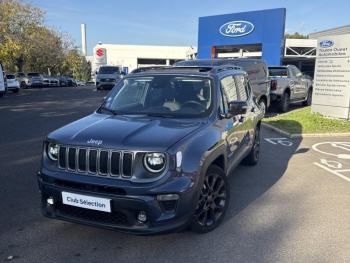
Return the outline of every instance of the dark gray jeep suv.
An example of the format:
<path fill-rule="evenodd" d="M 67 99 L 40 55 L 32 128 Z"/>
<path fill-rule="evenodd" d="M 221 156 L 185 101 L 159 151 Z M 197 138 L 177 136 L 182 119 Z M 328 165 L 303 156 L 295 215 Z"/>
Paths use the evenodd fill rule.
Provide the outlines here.
<path fill-rule="evenodd" d="M 256 102 L 247 78 L 247 73 L 234 66 L 220 67 L 188 67 L 140 68 L 121 80 L 113 89 L 93 114 L 61 128 L 48 135 L 44 142 L 42 164 L 38 173 L 38 180 L 42 203 L 42 211 L 45 216 L 139 235 L 167 233 L 178 231 L 190 226 L 192 230 L 202 233 L 208 232 L 216 228 L 224 218 L 230 199 L 230 189 L 227 177 L 239 163 L 254 165 L 258 163 L 260 144 L 260 128 L 262 112 Z"/>

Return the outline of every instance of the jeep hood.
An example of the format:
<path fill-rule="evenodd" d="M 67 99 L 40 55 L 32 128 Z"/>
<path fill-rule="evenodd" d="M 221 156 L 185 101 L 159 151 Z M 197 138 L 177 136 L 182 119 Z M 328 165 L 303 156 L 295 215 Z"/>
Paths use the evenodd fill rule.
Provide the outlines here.
<path fill-rule="evenodd" d="M 75 145 L 91 147 L 96 147 L 125 150 L 165 151 L 176 142 L 205 124 L 207 120 L 201 119 L 177 119 L 159 118 L 144 116 L 112 116 L 95 113 L 61 128 L 48 135 L 48 140 L 58 144 Z"/>

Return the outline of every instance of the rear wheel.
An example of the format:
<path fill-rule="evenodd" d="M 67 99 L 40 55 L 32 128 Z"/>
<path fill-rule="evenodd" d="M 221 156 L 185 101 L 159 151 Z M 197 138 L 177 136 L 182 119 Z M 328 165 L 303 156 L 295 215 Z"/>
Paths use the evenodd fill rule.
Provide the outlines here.
<path fill-rule="evenodd" d="M 284 112 L 283 113 L 288 111 L 289 106 L 290 102 L 290 97 L 288 93 L 284 93 L 278 106 L 277 107 L 277 108 L 280 112 Z"/>
<path fill-rule="evenodd" d="M 260 109 L 263 111 L 263 114 L 264 116 L 267 110 L 267 104 L 265 99 L 260 99 L 259 104 Z"/>
<path fill-rule="evenodd" d="M 258 127 L 256 127 L 254 138 L 253 148 L 251 150 L 249 154 L 242 162 L 242 164 L 253 166 L 257 164 L 259 159 L 260 149 L 260 128 Z"/>
<path fill-rule="evenodd" d="M 230 192 L 229 183 L 226 175 L 222 169 L 214 165 L 210 165 L 206 173 L 203 185 L 199 199 L 196 209 L 194 217 L 190 226 L 191 230 L 200 233 L 207 233 L 213 230 L 220 224 L 224 217 L 227 211 L 229 203 L 230 197 Z"/>
<path fill-rule="evenodd" d="M 13 93 L 18 93 L 19 92 L 19 88 L 18 88 L 14 90 L 13 89 Z"/>
<path fill-rule="evenodd" d="M 310 106 L 312 102 L 312 89 L 310 88 L 308 92 L 307 99 L 303 102 L 301 103 L 305 106 Z"/>

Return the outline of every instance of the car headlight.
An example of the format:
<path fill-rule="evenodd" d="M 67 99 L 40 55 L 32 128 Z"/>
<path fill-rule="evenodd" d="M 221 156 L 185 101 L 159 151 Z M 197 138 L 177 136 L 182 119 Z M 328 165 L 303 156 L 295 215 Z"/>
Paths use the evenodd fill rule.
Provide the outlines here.
<path fill-rule="evenodd" d="M 49 143 L 47 150 L 48 155 L 51 160 L 53 161 L 57 161 L 58 157 L 58 146 L 55 144 Z"/>
<path fill-rule="evenodd" d="M 147 170 L 152 173 L 156 173 L 161 172 L 164 168 L 166 164 L 166 158 L 164 154 L 162 153 L 146 153 L 144 157 L 144 165 Z"/>

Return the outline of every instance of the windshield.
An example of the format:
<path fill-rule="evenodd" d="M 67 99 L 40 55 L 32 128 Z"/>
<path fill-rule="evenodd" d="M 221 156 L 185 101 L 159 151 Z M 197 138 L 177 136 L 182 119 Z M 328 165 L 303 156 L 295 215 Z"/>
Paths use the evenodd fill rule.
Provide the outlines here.
<path fill-rule="evenodd" d="M 184 118 L 207 117 L 212 110 L 213 100 L 212 83 L 209 78 L 205 77 L 180 76 L 168 75 L 159 75 L 155 76 L 140 77 L 142 76 L 124 78 L 119 82 L 106 99 L 102 106 L 101 112 L 106 113 L 111 110 L 116 114 L 129 115 L 147 115 L 174 118 Z"/>
<path fill-rule="evenodd" d="M 110 74 L 119 73 L 119 67 L 100 67 L 99 72 L 98 70 L 98 74 Z"/>
<path fill-rule="evenodd" d="M 34 76 L 40 76 L 40 74 L 38 73 L 28 73 L 27 75 L 31 77 Z"/>
<path fill-rule="evenodd" d="M 269 68 L 269 74 L 270 78 L 272 76 L 277 76 L 288 77 L 287 69 L 285 68 Z"/>

